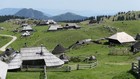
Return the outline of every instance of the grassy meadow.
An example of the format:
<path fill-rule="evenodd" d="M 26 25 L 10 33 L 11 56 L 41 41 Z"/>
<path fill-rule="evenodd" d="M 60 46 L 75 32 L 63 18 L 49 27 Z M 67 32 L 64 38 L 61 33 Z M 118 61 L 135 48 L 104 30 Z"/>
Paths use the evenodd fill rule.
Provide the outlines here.
<path fill-rule="evenodd" d="M 10 47 L 12 47 L 17 50 L 21 50 L 19 49 L 24 46 L 24 42 L 25 44 L 26 42 L 28 47 L 39 46 L 42 44 L 50 51 L 52 51 L 54 47 L 58 44 L 60 44 L 67 48 L 69 46 L 75 43 L 76 41 L 85 39 L 89 39 L 96 40 L 102 38 L 107 37 L 113 34 L 113 33 L 109 31 L 110 30 L 104 28 L 104 26 L 108 26 L 113 27 L 117 29 L 117 31 L 124 31 L 133 36 L 134 36 L 138 33 L 140 33 L 140 21 L 114 21 L 116 22 L 105 21 L 104 23 L 98 24 L 88 25 L 87 22 L 83 22 L 78 24 L 81 26 L 82 26 L 82 28 L 77 30 L 65 30 L 53 32 L 47 32 L 48 26 L 33 26 L 33 29 L 37 30 L 31 34 L 33 35 L 30 36 L 25 38 L 21 37 L 21 33 L 14 33 L 11 31 L 15 29 L 20 26 L 16 25 L 11 24 L 13 23 L 0 23 L 0 27 L 1 26 L 5 27 L 6 30 L 0 31 L 0 33 L 4 34 L 8 34 L 17 36 L 18 38 L 15 42 L 10 45 Z M 114 79 L 112 78 L 119 75 L 123 73 L 124 75 L 128 75 L 128 74 L 127 72 L 131 69 L 131 64 L 132 62 L 136 62 L 136 57 L 140 55 L 139 53 L 134 55 L 131 53 L 127 54 L 129 55 L 124 55 L 114 56 L 108 55 L 111 49 L 113 49 L 113 47 L 109 47 L 108 45 L 100 44 L 92 43 L 94 44 L 83 45 L 79 47 L 76 49 L 72 49 L 66 52 L 67 55 L 70 56 L 74 56 L 87 57 L 93 55 L 97 57 L 97 67 L 93 68 L 94 69 L 80 70 L 68 72 L 47 72 L 48 79 Z M 8 72 L 7 79 L 39 79 L 40 73 L 38 72 Z M 116 46 L 116 48 L 122 48 L 125 46 Z M 129 79 L 135 79 L 130 73 L 129 76 L 131 76 L 131 78 Z M 69 62 L 71 63 L 69 64 L 79 64 L 77 63 Z M 130 48 L 128 45 L 126 48 Z M 117 78 L 113 78 L 115 79 L 117 79 Z M 1 41 L 1 37 L 0 39 Z"/>

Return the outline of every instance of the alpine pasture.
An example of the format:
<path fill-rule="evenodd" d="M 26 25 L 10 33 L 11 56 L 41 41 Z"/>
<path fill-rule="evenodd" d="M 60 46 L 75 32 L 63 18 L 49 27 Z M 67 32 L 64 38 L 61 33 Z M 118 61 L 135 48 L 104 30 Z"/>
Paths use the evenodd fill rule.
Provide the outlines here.
<path fill-rule="evenodd" d="M 0 27 L 1 26 L 5 28 L 5 30 L 0 30 L 1 35 L 2 34 L 7 34 L 17 36 L 18 39 L 9 46 L 10 47 L 14 48 L 16 50 L 20 50 L 20 48 L 24 47 L 25 42 L 26 43 L 28 47 L 40 46 L 42 44 L 50 51 L 52 51 L 54 47 L 58 44 L 62 45 L 66 48 L 75 43 L 76 41 L 91 38 L 89 39 L 96 40 L 97 40 L 101 38 L 105 38 L 115 33 L 111 31 L 108 29 L 104 27 L 109 27 L 117 29 L 118 33 L 120 31 L 124 31 L 129 34 L 135 37 L 137 33 L 140 33 L 140 20 L 135 20 L 137 21 L 113 21 L 115 22 L 109 21 L 105 21 L 99 24 L 94 24 L 90 25 L 85 22 L 78 23 L 78 25 L 82 26 L 81 29 L 73 30 L 64 30 L 52 32 L 47 32 L 48 28 L 48 26 L 33 26 L 33 28 L 36 31 L 32 33 L 31 36 L 27 37 L 21 37 L 21 33 L 17 32 L 18 33 L 13 33 L 12 31 L 21 26 L 10 23 L 0 23 Z M 121 79 L 120 76 L 124 76 L 125 77 L 129 76 L 130 79 L 135 79 L 135 77 L 129 73 L 128 72 L 131 68 L 131 64 L 132 62 L 136 62 L 136 57 L 140 55 L 139 53 L 133 55 L 132 52 L 128 52 L 127 54 L 123 55 L 108 55 L 111 49 L 113 49 L 114 47 L 109 47 L 109 45 L 104 43 L 102 44 L 93 43 L 91 44 L 83 45 L 75 49 L 71 49 L 66 52 L 67 55 L 71 57 L 76 57 L 74 56 L 80 57 L 83 59 L 86 57 L 93 55 L 96 56 L 97 60 L 97 65 L 95 68 L 82 70 L 77 70 L 69 72 L 47 72 L 47 75 L 48 79 Z M 39 79 L 40 73 L 41 72 L 8 72 L 7 79 Z M 6 43 L 7 42 L 11 40 L 11 38 L 8 38 L 0 37 L 0 40 L 4 40 L 0 42 L 0 47 Z M 119 46 L 115 46 L 116 49 L 117 48 L 126 48 L 130 49 L 130 46 L 120 45 Z M 80 63 L 82 63 L 82 61 L 80 62 L 71 62 L 68 64 L 72 65 Z"/>

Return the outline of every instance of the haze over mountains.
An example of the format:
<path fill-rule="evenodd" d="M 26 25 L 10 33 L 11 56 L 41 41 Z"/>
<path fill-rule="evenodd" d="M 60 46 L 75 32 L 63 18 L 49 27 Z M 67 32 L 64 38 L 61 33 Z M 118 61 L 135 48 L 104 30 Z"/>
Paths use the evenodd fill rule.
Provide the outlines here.
<path fill-rule="evenodd" d="M 20 10 L 22 9 L 19 8 L 3 8 L 5 9 L 0 9 L 0 15 L 13 15 L 19 11 Z"/>
<path fill-rule="evenodd" d="M 58 21 L 62 21 L 77 20 L 81 20 L 87 18 L 84 16 L 82 16 L 69 12 L 55 16 L 52 16 L 49 14 L 44 13 L 40 11 L 36 10 L 29 8 L 31 9 L 22 8 L 24 9 L 11 8 L 7 8 L 5 9 L 1 9 L 0 11 L 0 15 L 12 15 L 24 17 L 36 19 L 45 19 L 43 20 L 52 19 Z"/>

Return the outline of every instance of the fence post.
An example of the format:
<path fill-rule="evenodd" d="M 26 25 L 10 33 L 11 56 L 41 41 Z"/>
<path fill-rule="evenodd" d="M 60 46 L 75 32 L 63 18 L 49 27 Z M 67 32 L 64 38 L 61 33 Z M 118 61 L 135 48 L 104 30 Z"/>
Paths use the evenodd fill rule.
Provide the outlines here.
<path fill-rule="evenodd" d="M 69 70 L 68 66 L 66 66 L 66 72 L 70 71 Z"/>
<path fill-rule="evenodd" d="M 26 67 L 26 71 L 28 71 L 28 64 Z"/>
<path fill-rule="evenodd" d="M 45 64 L 44 67 L 44 79 L 47 79 L 46 68 Z"/>
<path fill-rule="evenodd" d="M 90 64 L 90 68 L 92 68 L 92 64 Z"/>
<path fill-rule="evenodd" d="M 21 64 L 20 69 L 22 72 L 23 67 Z"/>
<path fill-rule="evenodd" d="M 132 62 L 132 66 L 131 68 L 132 72 L 134 70 L 133 66 L 134 68 L 134 62 Z"/>
<path fill-rule="evenodd" d="M 66 72 L 70 72 L 71 71 L 71 67 L 70 66 L 66 66 Z"/>
<path fill-rule="evenodd" d="M 77 64 L 77 70 L 79 70 L 79 66 L 81 65 Z"/>
<path fill-rule="evenodd" d="M 71 67 L 69 65 L 69 73 L 71 71 Z"/>

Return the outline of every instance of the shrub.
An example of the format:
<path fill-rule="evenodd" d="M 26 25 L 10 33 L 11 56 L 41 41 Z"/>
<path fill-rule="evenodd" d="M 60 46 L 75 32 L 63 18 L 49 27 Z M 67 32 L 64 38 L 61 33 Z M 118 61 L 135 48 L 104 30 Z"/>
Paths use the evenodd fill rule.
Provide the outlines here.
<path fill-rule="evenodd" d="M 70 61 L 75 62 L 81 62 L 81 59 L 78 57 L 72 57 L 71 56 Z"/>

